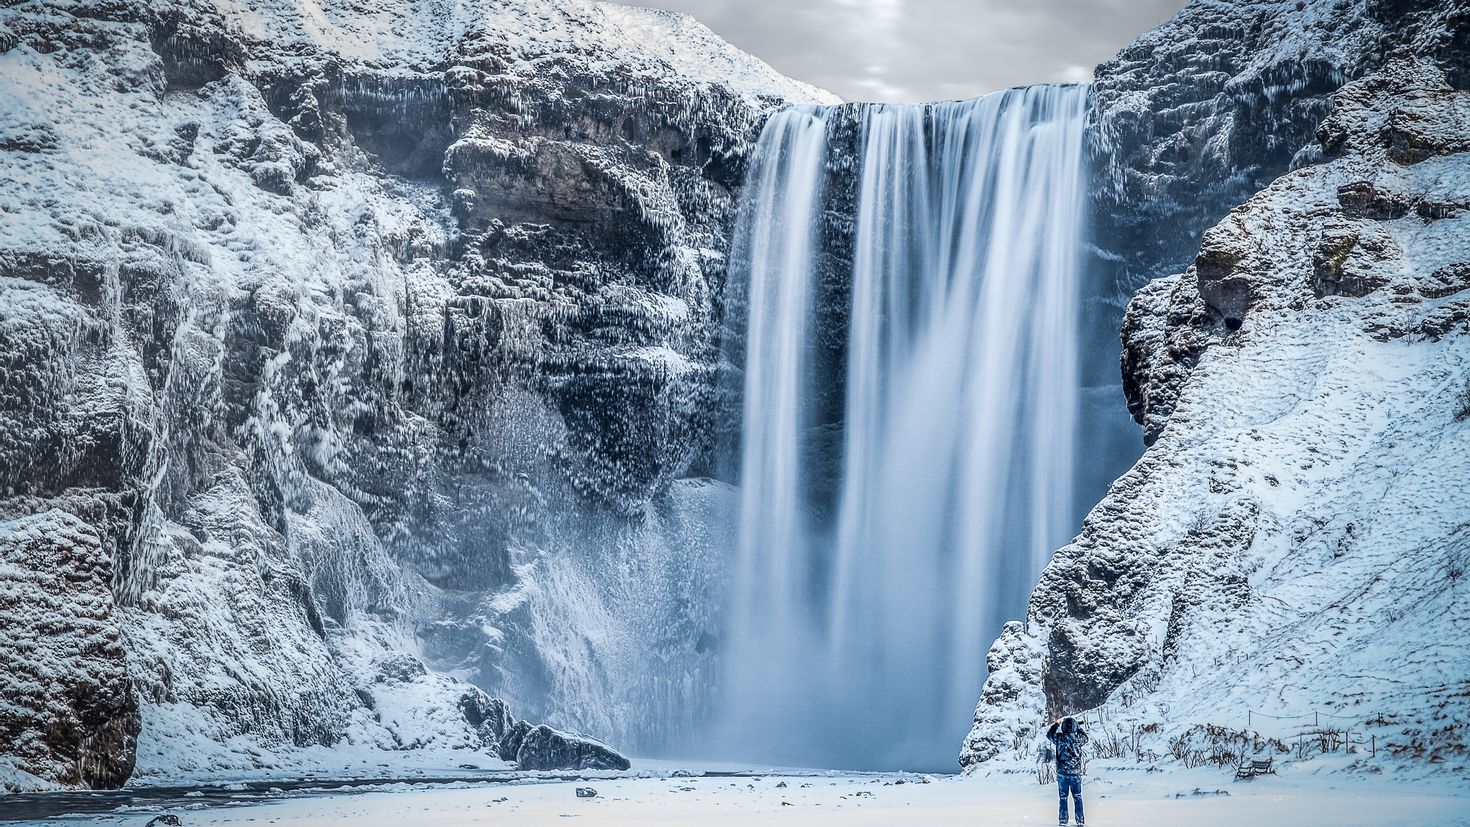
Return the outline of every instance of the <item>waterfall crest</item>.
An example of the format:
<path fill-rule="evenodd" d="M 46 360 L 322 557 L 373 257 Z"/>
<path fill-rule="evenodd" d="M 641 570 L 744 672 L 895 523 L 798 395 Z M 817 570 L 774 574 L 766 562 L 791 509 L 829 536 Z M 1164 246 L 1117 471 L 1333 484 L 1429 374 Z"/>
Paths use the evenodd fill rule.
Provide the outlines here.
<path fill-rule="evenodd" d="M 732 253 L 731 279 L 746 289 L 739 536 L 722 684 L 723 735 L 732 754 L 759 760 L 843 767 L 951 767 L 985 674 L 984 651 L 1006 617 L 1016 617 L 1051 550 L 1065 541 L 1075 520 L 1073 457 L 1077 428 L 1083 126 L 1089 90 L 1080 86 L 1040 86 L 997 93 L 970 102 L 791 109 L 771 118 L 753 158 Z M 860 148 L 850 266 L 842 279 L 822 278 L 830 208 L 825 195 L 846 172 L 829 149 L 835 122 L 855 116 Z M 834 333 L 823 302 L 846 302 L 845 323 Z"/>

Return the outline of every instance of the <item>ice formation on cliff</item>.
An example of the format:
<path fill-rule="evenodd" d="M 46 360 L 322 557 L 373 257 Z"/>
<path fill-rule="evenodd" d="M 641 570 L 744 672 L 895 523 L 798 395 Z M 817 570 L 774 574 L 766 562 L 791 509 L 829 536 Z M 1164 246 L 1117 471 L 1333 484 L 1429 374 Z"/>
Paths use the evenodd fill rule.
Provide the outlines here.
<path fill-rule="evenodd" d="M 110 589 L 78 591 L 63 635 L 119 632 L 125 665 L 107 648 L 95 675 L 61 676 L 62 684 L 126 676 L 133 694 L 77 714 L 88 722 L 66 743 L 8 758 L 21 783 L 120 783 L 133 759 L 124 747 L 100 780 L 60 767 L 84 740 L 106 733 L 123 745 L 141 713 L 137 768 L 144 778 L 177 777 L 273 766 L 342 768 L 375 751 L 476 749 L 496 763 L 501 734 L 467 711 L 491 702 L 465 679 L 505 696 L 519 713 L 615 738 L 681 700 L 679 686 L 641 685 L 599 672 L 599 659 L 660 680 L 662 662 L 693 670 L 704 657 L 697 617 L 653 625 L 711 576 L 718 519 L 689 528 L 683 516 L 719 506 L 724 488 L 696 480 L 709 449 L 708 387 L 726 234 L 745 150 L 766 111 L 787 99 L 831 103 L 830 96 L 784 78 L 680 16 L 572 0 L 487 0 L 471 3 L 151 3 L 66 0 L 0 8 L 0 520 L 5 595 L 23 615 L 55 600 L 24 548 L 40 514 L 80 538 L 78 572 L 111 571 Z M 27 684 L 5 684 L 0 729 L 30 732 L 48 726 Z M 672 549 L 637 573 L 620 549 Z M 582 617 L 542 607 L 575 593 Z M 9 639 L 5 657 L 29 658 L 27 640 Z"/>

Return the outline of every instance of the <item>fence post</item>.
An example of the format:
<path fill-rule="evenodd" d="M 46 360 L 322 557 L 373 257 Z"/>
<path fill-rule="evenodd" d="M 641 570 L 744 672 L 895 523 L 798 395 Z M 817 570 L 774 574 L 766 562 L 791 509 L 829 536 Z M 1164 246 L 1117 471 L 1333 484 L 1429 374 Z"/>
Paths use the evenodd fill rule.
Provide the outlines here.
<path fill-rule="evenodd" d="M 1252 726 L 1252 714 L 1250 710 L 1248 710 L 1248 731 Z"/>
<path fill-rule="evenodd" d="M 1371 736 L 1370 742 L 1371 746 L 1370 749 L 1371 756 L 1376 758 L 1376 734 Z"/>
<path fill-rule="evenodd" d="M 1314 711 L 1314 726 L 1321 728 L 1320 727 L 1319 713 L 1316 711 Z"/>

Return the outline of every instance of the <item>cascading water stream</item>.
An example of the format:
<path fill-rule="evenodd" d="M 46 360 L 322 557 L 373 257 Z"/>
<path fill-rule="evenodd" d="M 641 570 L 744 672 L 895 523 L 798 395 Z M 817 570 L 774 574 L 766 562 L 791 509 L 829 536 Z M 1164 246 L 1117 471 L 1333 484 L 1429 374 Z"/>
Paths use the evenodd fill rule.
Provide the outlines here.
<path fill-rule="evenodd" d="M 1018 615 L 1051 550 L 1065 541 L 1075 521 L 1073 458 L 1077 423 L 1080 278 L 1078 256 L 1084 198 L 1081 150 L 1088 89 L 1080 86 L 1042 86 L 1003 92 L 968 102 L 788 110 L 773 117 L 762 136 L 747 183 L 732 258 L 732 275 L 747 290 L 739 542 L 722 689 L 724 736 L 733 755 L 788 763 L 856 767 L 950 767 L 984 678 L 984 651 L 1006 617 Z M 844 173 L 826 146 L 834 122 L 856 115 L 861 142 L 855 233 L 845 293 L 820 278 L 834 180 Z M 848 302 L 845 328 L 834 335 L 819 305 L 835 296 Z"/>

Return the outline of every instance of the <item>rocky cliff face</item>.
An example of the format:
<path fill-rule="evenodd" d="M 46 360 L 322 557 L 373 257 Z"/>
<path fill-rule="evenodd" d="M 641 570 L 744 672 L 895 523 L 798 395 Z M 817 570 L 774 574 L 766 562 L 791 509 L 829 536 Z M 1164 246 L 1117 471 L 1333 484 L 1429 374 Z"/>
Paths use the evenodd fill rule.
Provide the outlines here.
<path fill-rule="evenodd" d="M 1328 110 L 1331 95 L 1344 83 L 1379 68 L 1395 48 L 1409 48 L 1444 67 L 1452 86 L 1470 85 L 1466 55 L 1470 50 L 1470 6 L 1439 0 L 1195 0 L 1171 20 L 1141 37 L 1096 70 L 1095 107 L 1090 136 L 1096 198 L 1094 213 L 1102 268 L 1111 276 L 1113 297 L 1121 304 L 1150 279 L 1181 271 L 1193 258 L 1202 233 L 1238 205 L 1292 167 L 1321 160 L 1312 134 Z"/>
<path fill-rule="evenodd" d="M 139 732 L 138 701 L 129 674 L 110 588 L 111 563 L 95 531 L 70 513 L 54 510 L 5 524 L 0 534 L 0 613 L 6 635 L 5 671 L 0 676 L 0 733 L 8 758 L 30 769 L 33 774 L 73 786 L 118 788 L 133 772 L 136 741 Z"/>
<path fill-rule="evenodd" d="M 75 736 L 25 743 L 10 765 L 40 781 L 109 785 L 127 778 L 140 713 L 139 772 L 179 774 L 258 766 L 294 749 L 298 769 L 313 749 L 477 748 L 496 754 L 506 733 L 471 719 L 489 698 L 423 666 L 450 671 L 568 726 L 613 729 L 630 713 L 600 694 L 599 658 L 615 648 L 634 671 L 671 659 L 693 669 L 704 656 L 699 617 L 662 621 L 713 575 L 722 486 L 677 480 L 707 472 L 723 261 L 744 155 L 768 109 L 786 100 L 824 100 L 680 17 L 576 0 L 485 0 L 475 3 L 159 3 L 73 2 L 10 4 L 0 19 L 0 520 L 8 612 L 40 611 L 43 601 L 74 600 L 56 647 L 103 637 L 76 672 L 107 682 L 106 693 L 69 706 Z M 86 587 L 62 596 L 36 568 L 36 531 L 66 551 Z M 7 686 L 1 728 L 27 740 L 52 718 L 29 692 Z M 546 753 L 586 758 L 597 751 L 532 729 Z M 114 748 L 115 764 L 98 768 L 85 757 L 98 737 Z M 647 684 L 637 703 L 674 703 L 676 688 Z M 34 657 L 12 637 L 5 659 Z M 572 601 L 582 614 L 552 613 Z"/>
<path fill-rule="evenodd" d="M 1246 750 L 1285 750 L 1298 730 L 1260 714 L 1321 720 L 1329 728 L 1376 736 L 1378 751 L 1465 772 L 1470 691 L 1461 655 L 1470 601 L 1465 574 L 1470 535 L 1470 155 L 1470 93 L 1454 90 L 1433 60 L 1400 50 L 1374 72 L 1337 90 L 1304 165 L 1269 184 L 1205 233 L 1194 263 L 1182 273 L 1151 282 L 1133 297 L 1124 327 L 1124 370 L 1134 411 L 1154 444 L 1090 514 L 1078 539 L 1058 551 L 1033 594 L 1025 623 L 1010 623 L 988 655 L 991 671 L 960 761 L 968 766 L 996 758 L 1028 758 L 1042 716 L 1087 713 L 1095 741 L 1113 745 L 1123 757 L 1231 762 Z"/>

